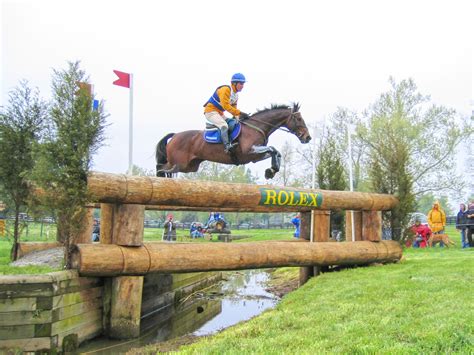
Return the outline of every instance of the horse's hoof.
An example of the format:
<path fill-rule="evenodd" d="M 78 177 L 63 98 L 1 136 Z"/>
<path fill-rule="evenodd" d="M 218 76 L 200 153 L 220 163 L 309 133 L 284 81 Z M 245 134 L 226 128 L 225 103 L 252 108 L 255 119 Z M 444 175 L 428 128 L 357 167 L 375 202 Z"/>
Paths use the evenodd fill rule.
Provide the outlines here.
<path fill-rule="evenodd" d="M 265 178 L 268 179 L 272 179 L 275 175 L 275 173 L 273 169 L 269 168 L 265 170 Z"/>

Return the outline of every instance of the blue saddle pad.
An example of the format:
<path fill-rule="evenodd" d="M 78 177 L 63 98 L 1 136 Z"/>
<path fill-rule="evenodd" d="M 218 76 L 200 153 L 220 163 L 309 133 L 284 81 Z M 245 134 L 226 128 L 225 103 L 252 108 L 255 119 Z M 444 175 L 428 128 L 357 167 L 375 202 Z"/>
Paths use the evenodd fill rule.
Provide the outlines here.
<path fill-rule="evenodd" d="M 204 131 L 203 136 L 205 141 L 209 143 L 222 143 L 220 130 L 216 128 L 212 128 L 214 129 L 209 129 Z M 234 119 L 230 119 L 226 121 L 228 122 L 229 130 L 231 130 L 231 141 L 233 141 L 239 137 L 241 130 L 241 124 Z"/>

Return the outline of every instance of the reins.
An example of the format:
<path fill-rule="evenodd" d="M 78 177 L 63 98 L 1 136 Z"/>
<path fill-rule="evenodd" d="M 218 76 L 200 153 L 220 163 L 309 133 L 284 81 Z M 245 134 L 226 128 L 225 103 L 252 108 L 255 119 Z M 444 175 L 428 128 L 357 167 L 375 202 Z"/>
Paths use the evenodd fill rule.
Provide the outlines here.
<path fill-rule="evenodd" d="M 278 129 L 288 133 L 292 133 L 290 130 L 281 126 L 287 119 L 288 118 L 285 118 L 280 122 L 278 124 L 274 124 L 255 118 L 251 117 L 248 119 L 252 119 L 257 122 L 268 125 L 272 128 L 276 128 L 278 131 Z M 241 123 L 246 125 L 256 130 L 263 135 L 264 139 L 265 139 L 265 143 L 267 142 L 268 138 L 264 131 L 259 127 L 252 124 L 247 121 L 240 121 Z M 290 116 L 290 118 L 295 114 L 298 112 L 293 112 L 293 109 L 291 109 Z"/>

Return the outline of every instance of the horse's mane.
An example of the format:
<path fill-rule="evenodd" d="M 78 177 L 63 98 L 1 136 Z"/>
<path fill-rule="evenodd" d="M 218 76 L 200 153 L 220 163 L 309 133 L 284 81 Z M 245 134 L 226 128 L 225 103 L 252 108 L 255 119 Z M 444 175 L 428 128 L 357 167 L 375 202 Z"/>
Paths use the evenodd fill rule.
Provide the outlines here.
<path fill-rule="evenodd" d="M 257 112 L 254 114 L 259 114 L 267 112 L 272 110 L 283 109 L 290 109 L 290 106 L 283 104 L 271 104 L 269 108 L 267 107 L 266 107 L 262 109 L 257 109 Z M 293 106 L 292 109 L 293 112 L 298 112 L 300 108 L 300 104 L 298 103 L 292 103 Z"/>

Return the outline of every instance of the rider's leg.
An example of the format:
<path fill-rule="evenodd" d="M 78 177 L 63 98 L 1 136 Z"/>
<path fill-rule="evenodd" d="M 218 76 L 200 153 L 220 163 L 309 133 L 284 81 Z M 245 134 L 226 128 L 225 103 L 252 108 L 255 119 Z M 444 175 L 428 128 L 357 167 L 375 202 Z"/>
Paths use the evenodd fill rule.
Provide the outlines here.
<path fill-rule="evenodd" d="M 207 121 L 219 128 L 219 129 L 221 133 L 221 137 L 224 147 L 225 153 L 229 153 L 233 146 L 230 142 L 228 134 L 228 126 L 223 115 L 221 115 L 217 112 L 213 111 L 215 112 L 208 112 L 204 113 L 205 116 Z"/>

